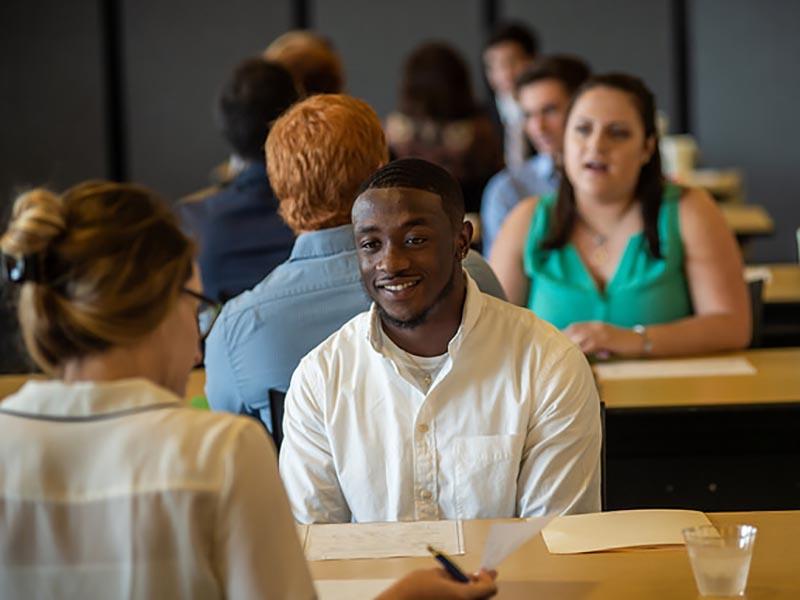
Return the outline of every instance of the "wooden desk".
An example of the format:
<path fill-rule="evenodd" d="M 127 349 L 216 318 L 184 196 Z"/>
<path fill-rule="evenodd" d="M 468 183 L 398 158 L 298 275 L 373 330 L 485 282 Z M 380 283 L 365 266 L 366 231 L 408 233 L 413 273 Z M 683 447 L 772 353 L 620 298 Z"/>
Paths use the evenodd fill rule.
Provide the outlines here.
<path fill-rule="evenodd" d="M 774 224 L 772 219 L 765 209 L 761 205 L 748 204 L 722 203 L 718 205 L 722 211 L 728 225 L 737 237 L 761 236 L 773 233 L 774 229 Z"/>
<path fill-rule="evenodd" d="M 30 379 L 44 379 L 44 376 L 40 374 L 22 374 L 20 375 L 0 375 L 0 400 L 16 392 L 24 383 Z M 204 396 L 205 374 L 204 369 L 195 369 L 190 374 L 186 390 L 185 399 L 190 400 L 196 396 Z"/>
<path fill-rule="evenodd" d="M 679 407 L 697 407 L 794 403 L 800 404 L 800 348 L 762 349 L 733 353 L 728 356 L 745 356 L 757 370 L 757 374 L 721 377 L 717 376 L 655 379 L 632 379 L 599 381 L 600 392 L 608 410 Z"/>
<path fill-rule="evenodd" d="M 549 555 L 541 536 L 537 536 L 504 561 L 499 567 L 499 599 L 620 600 L 666 600 L 697 599 L 697 593 L 685 547 L 593 553 L 576 555 Z M 785 512 L 721 513 L 708 515 L 712 522 L 719 525 L 745 522 L 757 526 L 758 531 L 747 589 L 747 600 L 800 598 L 800 571 L 797 566 L 800 555 L 800 511 Z M 400 558 L 394 559 L 335 561 L 317 561 L 310 563 L 314 579 L 367 579 L 398 578 L 414 569 L 433 567 L 433 560 L 426 558 Z M 465 570 L 474 571 L 479 567 L 482 550 L 491 524 L 496 521 L 465 521 L 464 528 L 466 554 L 454 558 Z"/>
<path fill-rule="evenodd" d="M 747 265 L 745 269 L 745 277 L 762 279 L 762 271 L 768 272 L 768 278 L 764 279 L 763 300 L 764 304 L 800 304 L 800 264 L 788 263 L 776 263 L 774 264 L 765 264 Z"/>
<path fill-rule="evenodd" d="M 606 472 L 607 506 L 614 509 L 652 507 L 697 508 L 705 511 L 790 509 L 800 506 L 800 435 L 800 348 L 742 351 L 731 355 L 746 357 L 758 369 L 755 375 L 600 381 L 600 391 L 606 405 Z"/>

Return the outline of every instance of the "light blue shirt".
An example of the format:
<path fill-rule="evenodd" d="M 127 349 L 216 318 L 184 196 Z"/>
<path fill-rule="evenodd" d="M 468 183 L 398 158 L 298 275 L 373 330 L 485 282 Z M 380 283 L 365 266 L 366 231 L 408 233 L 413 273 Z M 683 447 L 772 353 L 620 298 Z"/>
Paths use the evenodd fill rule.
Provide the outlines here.
<path fill-rule="evenodd" d="M 244 292 L 226 304 L 206 342 L 206 394 L 212 409 L 259 417 L 271 431 L 269 389 L 287 390 L 293 372 L 303 357 L 356 315 L 369 309 L 371 302 L 362 287 L 352 225 L 343 226 L 301 234 L 295 242 L 289 260 L 280 265 L 251 290 Z M 483 292 L 504 299 L 502 289 L 492 270 L 479 254 L 470 251 L 462 264 Z"/>
<path fill-rule="evenodd" d="M 560 181 L 551 155 L 541 154 L 531 158 L 515 169 L 505 169 L 492 177 L 484 191 L 481 207 L 481 222 L 483 255 L 488 257 L 493 243 L 506 217 L 518 202 L 526 197 L 547 195 L 555 192 Z"/>

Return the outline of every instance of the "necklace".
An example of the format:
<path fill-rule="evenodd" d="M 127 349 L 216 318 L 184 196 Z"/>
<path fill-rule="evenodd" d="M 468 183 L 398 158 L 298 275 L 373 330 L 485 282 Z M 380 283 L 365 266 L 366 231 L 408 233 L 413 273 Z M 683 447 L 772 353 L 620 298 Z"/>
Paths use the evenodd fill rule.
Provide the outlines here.
<path fill-rule="evenodd" d="M 610 256 L 607 245 L 610 238 L 615 234 L 635 203 L 633 201 L 619 216 L 615 224 L 608 233 L 603 233 L 593 226 L 579 213 L 577 213 L 578 220 L 590 235 L 594 246 L 589 255 L 589 261 L 593 264 L 599 266 L 604 265 L 609 260 Z"/>

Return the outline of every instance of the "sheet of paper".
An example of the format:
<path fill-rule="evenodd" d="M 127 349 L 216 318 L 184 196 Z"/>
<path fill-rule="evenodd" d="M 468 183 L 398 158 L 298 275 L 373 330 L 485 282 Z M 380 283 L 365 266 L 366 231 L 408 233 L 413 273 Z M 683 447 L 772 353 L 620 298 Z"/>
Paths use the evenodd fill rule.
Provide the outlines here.
<path fill-rule="evenodd" d="M 744 277 L 745 281 L 750 282 L 760 280 L 771 281 L 772 277 L 772 272 L 770 268 L 763 266 L 746 266 L 744 270 Z"/>
<path fill-rule="evenodd" d="M 304 548 L 307 560 L 320 560 L 428 556 L 427 544 L 450 555 L 459 555 L 464 553 L 463 534 L 461 521 L 443 521 L 392 522 L 349 524 L 319 524 L 309 526 Z"/>
<path fill-rule="evenodd" d="M 656 360 L 635 360 L 614 362 L 605 364 L 595 364 L 593 368 L 600 380 L 639 379 L 687 377 L 726 376 L 741 375 L 755 375 L 757 370 L 745 357 L 710 357 L 708 358 L 678 359 Z"/>
<path fill-rule="evenodd" d="M 492 525 L 485 543 L 481 565 L 484 569 L 495 569 L 510 555 L 521 546 L 539 533 L 554 517 L 549 516 L 531 518 L 524 521 L 509 523 L 500 523 Z"/>
<path fill-rule="evenodd" d="M 365 599 L 374 598 L 388 588 L 396 580 L 388 579 L 372 579 L 368 580 L 316 580 L 315 583 L 319 600 L 342 600 Z"/>
<path fill-rule="evenodd" d="M 553 554 L 571 554 L 633 547 L 684 544 L 682 532 L 684 528 L 711 524 L 705 514 L 697 511 L 677 510 L 628 510 L 557 517 L 541 531 L 549 551 Z"/>

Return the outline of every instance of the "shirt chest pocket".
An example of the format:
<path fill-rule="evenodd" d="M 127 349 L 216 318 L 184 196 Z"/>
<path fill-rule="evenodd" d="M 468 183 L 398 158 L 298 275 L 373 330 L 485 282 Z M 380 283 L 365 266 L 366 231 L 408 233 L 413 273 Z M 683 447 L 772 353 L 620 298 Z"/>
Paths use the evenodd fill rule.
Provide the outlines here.
<path fill-rule="evenodd" d="M 455 456 L 454 499 L 458 517 L 464 519 L 510 517 L 515 516 L 516 490 L 524 438 L 523 434 L 506 434 L 508 435 L 470 436 L 455 438 L 454 443 Z"/>

